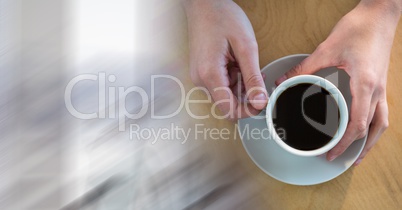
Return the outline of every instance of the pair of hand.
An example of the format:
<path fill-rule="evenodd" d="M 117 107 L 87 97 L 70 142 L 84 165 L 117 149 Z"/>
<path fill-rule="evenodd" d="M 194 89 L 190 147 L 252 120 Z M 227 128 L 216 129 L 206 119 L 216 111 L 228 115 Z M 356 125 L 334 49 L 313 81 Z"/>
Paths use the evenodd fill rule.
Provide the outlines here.
<path fill-rule="evenodd" d="M 387 73 L 392 45 L 395 32 L 400 16 L 402 7 L 402 0 L 362 0 L 355 8 L 341 19 L 328 37 L 311 55 L 281 77 L 276 80 L 277 85 L 289 78 L 303 74 L 312 74 L 324 68 L 334 66 L 349 73 L 352 101 L 350 120 L 346 131 L 342 139 L 332 150 L 327 153 L 327 159 L 331 161 L 343 153 L 354 140 L 361 138 L 368 133 L 368 139 L 362 153 L 355 163 L 357 166 L 378 140 L 380 136 L 388 126 L 388 111 L 386 95 L 386 87 Z M 252 27 L 247 17 L 240 7 L 231 0 L 186 0 L 184 4 L 188 20 L 190 48 L 190 62 L 191 78 L 196 85 L 206 87 L 215 101 L 219 102 L 218 106 L 225 116 L 231 119 L 236 119 L 258 114 L 267 105 L 268 97 L 260 70 L 258 58 L 258 47 Z M 237 76 L 240 72 L 242 79 Z"/>

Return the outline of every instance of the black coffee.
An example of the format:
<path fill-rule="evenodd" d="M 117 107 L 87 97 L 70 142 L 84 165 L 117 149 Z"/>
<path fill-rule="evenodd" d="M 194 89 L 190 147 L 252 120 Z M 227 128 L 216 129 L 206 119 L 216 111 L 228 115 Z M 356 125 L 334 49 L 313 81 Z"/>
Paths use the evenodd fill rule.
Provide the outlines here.
<path fill-rule="evenodd" d="M 277 134 L 282 133 L 285 135 L 279 135 L 282 140 L 288 145 L 296 149 L 305 151 L 318 149 L 326 145 L 331 140 L 338 130 L 339 124 L 339 108 L 333 96 L 326 90 L 317 85 L 306 83 L 298 84 L 285 90 L 277 99 L 273 113 L 273 121 Z"/>

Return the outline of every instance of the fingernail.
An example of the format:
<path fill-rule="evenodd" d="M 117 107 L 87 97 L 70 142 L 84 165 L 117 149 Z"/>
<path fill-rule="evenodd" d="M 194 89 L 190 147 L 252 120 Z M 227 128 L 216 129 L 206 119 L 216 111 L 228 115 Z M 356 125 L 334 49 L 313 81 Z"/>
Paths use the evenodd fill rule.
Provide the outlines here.
<path fill-rule="evenodd" d="M 360 164 L 362 160 L 363 159 L 360 159 L 356 161 L 354 165 L 356 166 Z"/>
<path fill-rule="evenodd" d="M 255 95 L 253 99 L 257 101 L 258 100 L 266 100 L 266 97 L 264 93 L 260 93 L 256 95 Z"/>
<path fill-rule="evenodd" d="M 288 76 L 284 75 L 282 76 L 276 80 L 276 83 L 279 84 L 281 83 L 287 79 L 287 77 Z"/>
<path fill-rule="evenodd" d="M 328 161 L 332 161 L 337 157 L 334 155 L 332 155 L 328 157 Z"/>
<path fill-rule="evenodd" d="M 264 93 L 260 93 L 258 94 L 253 97 L 253 101 L 252 101 L 254 108 L 258 109 L 262 109 L 265 108 L 267 100 L 267 98 L 265 94 Z"/>

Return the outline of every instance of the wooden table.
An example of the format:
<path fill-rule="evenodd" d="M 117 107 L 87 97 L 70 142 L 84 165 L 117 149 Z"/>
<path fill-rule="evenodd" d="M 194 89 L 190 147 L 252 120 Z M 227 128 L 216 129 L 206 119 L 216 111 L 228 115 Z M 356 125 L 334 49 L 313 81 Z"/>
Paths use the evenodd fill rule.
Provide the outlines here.
<path fill-rule="evenodd" d="M 295 186 L 282 183 L 272 178 L 259 169 L 250 159 L 239 140 L 229 141 L 206 141 L 203 149 L 211 151 L 216 155 L 218 161 L 223 161 L 229 159 L 236 159 L 239 163 L 241 168 L 246 171 L 249 179 L 261 188 L 257 196 L 255 206 L 266 209 L 383 209 L 402 209 L 402 110 L 402 21 L 400 21 L 396 34 L 392 54 L 388 78 L 388 87 L 389 119 L 390 125 L 379 141 L 358 167 L 353 167 L 337 178 L 326 183 L 314 186 Z M 311 53 L 328 35 L 338 20 L 356 5 L 359 1 L 341 0 L 324 1 L 312 0 L 238 0 L 237 3 L 243 8 L 253 25 L 259 46 L 260 66 L 264 66 L 278 58 L 291 54 L 304 53 Z M 204 120 L 210 127 L 229 128 L 234 136 L 235 130 L 232 122 L 214 119 Z M 195 105 L 198 110 L 209 110 L 211 105 Z M 192 88 L 187 71 L 183 77 L 187 82 L 187 88 Z"/>

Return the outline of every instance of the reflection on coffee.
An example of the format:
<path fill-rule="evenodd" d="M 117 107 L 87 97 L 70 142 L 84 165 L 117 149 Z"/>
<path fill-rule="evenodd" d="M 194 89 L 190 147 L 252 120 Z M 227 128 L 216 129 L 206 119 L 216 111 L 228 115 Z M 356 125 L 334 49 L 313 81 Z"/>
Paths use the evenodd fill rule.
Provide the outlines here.
<path fill-rule="evenodd" d="M 278 133 L 280 129 L 284 129 L 286 133 L 281 139 L 288 145 L 296 149 L 306 151 L 318 149 L 324 146 L 333 138 L 337 131 L 339 126 L 339 108 L 333 96 L 326 90 L 318 85 L 306 83 L 302 83 L 288 88 L 279 95 L 276 102 L 273 115 L 273 122 Z"/>

